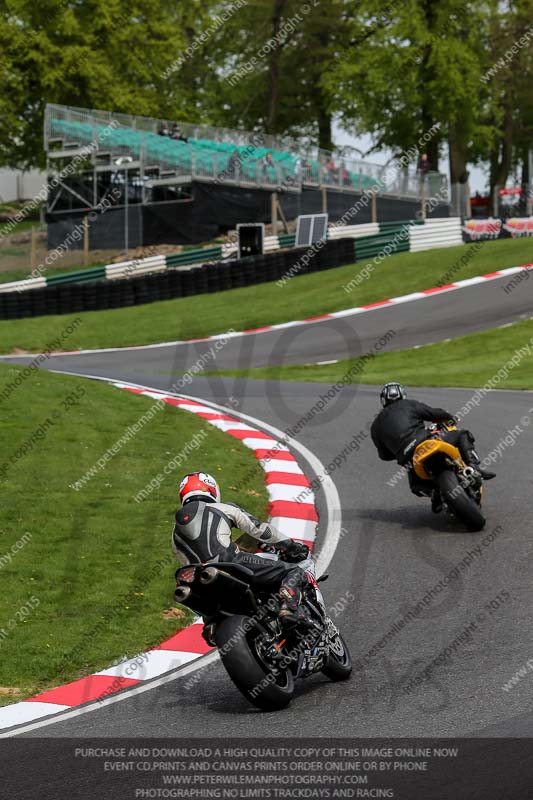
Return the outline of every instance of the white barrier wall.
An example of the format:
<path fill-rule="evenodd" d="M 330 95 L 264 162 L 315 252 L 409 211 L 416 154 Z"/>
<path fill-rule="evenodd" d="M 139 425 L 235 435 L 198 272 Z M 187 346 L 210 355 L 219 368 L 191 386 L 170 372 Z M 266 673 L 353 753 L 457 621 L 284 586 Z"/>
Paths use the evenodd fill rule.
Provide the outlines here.
<path fill-rule="evenodd" d="M 459 245 L 463 244 L 461 220 L 458 216 L 454 218 L 442 218 L 426 220 L 425 225 L 415 225 L 410 228 L 410 252 L 417 252 L 436 248 Z"/>
<path fill-rule="evenodd" d="M 139 275 L 155 273 L 166 269 L 166 260 L 164 255 L 160 255 L 151 257 L 118 263 L 106 266 L 106 277 L 109 279 L 123 278 L 131 276 L 134 272 L 135 276 Z"/>
<path fill-rule="evenodd" d="M 20 170 L 15 170 L 7 169 L 0 169 L 0 202 L 7 203 L 17 201 L 27 200 L 34 197 L 39 194 L 42 188 L 47 185 L 47 178 L 46 174 L 36 170 L 24 172 Z"/>
<path fill-rule="evenodd" d="M 380 233 L 380 227 L 379 223 L 368 223 L 364 224 L 347 226 L 334 224 L 328 231 L 328 238 L 335 239 L 348 237 L 355 238 L 366 236 L 375 235 Z"/>

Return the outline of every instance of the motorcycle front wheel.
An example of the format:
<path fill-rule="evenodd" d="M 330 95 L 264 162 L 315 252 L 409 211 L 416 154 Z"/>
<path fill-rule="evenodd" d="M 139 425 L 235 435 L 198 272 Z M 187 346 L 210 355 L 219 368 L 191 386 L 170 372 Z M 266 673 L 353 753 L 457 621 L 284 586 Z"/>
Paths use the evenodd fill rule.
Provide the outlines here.
<path fill-rule="evenodd" d="M 439 475 L 437 480 L 439 487 L 442 499 L 447 506 L 458 519 L 464 523 L 468 530 L 473 532 L 481 530 L 484 526 L 486 521 L 474 499 L 470 497 L 462 487 L 456 474 L 450 470 L 445 470 Z"/>
<path fill-rule="evenodd" d="M 321 672 L 332 681 L 339 681 L 348 679 L 352 671 L 352 659 L 347 645 L 344 639 L 338 630 L 330 638 L 329 652 L 324 666 Z"/>
<path fill-rule="evenodd" d="M 253 629 L 246 631 L 249 618 L 242 615 L 235 615 L 226 619 L 216 628 L 215 639 L 222 662 L 232 681 L 242 694 L 254 705 L 261 710 L 270 711 L 280 710 L 290 703 L 294 690 L 294 678 L 290 669 L 280 669 L 275 673 L 261 658 L 254 641 L 257 632 Z"/>

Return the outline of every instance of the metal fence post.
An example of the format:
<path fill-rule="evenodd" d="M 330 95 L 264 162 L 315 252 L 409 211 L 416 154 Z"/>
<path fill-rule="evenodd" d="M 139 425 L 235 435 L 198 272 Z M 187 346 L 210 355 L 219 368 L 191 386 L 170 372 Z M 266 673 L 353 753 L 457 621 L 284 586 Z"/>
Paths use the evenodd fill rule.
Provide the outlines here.
<path fill-rule="evenodd" d="M 86 215 L 83 222 L 84 226 L 84 266 L 87 266 L 89 262 L 89 223 L 88 216 Z"/>
<path fill-rule="evenodd" d="M 31 271 L 33 272 L 36 266 L 36 246 L 37 240 L 35 227 L 32 225 L 31 234 Z"/>

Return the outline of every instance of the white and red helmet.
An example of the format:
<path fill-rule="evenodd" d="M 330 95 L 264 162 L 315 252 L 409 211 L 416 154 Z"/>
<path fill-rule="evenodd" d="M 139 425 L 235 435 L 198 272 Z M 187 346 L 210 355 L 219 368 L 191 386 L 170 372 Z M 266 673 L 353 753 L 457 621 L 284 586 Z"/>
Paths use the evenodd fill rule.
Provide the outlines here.
<path fill-rule="evenodd" d="M 219 487 L 216 481 L 210 474 L 204 472 L 189 473 L 182 479 L 179 489 L 179 495 L 182 505 L 189 499 L 193 497 L 202 497 L 215 502 L 220 502 L 220 492 Z"/>

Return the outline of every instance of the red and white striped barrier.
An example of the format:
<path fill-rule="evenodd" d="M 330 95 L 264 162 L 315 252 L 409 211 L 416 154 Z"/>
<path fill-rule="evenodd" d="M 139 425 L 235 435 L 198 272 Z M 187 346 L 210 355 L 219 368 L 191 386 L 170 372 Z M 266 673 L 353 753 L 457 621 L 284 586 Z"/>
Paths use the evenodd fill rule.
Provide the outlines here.
<path fill-rule="evenodd" d="M 270 497 L 269 512 L 271 522 L 289 537 L 305 542 L 312 550 L 315 539 L 318 516 L 310 483 L 287 446 L 268 434 L 237 418 L 197 401 L 115 382 L 117 388 L 162 401 L 193 413 L 242 442 L 254 452 L 266 474 L 267 489 Z M 9 728 L 57 714 L 65 710 L 104 699 L 120 691 L 153 679 L 187 664 L 211 651 L 201 636 L 201 619 L 193 623 L 153 649 L 91 675 L 45 692 L 33 698 L 0 709 L 0 730 Z M 303 502 L 297 499 L 303 491 L 306 495 Z"/>

